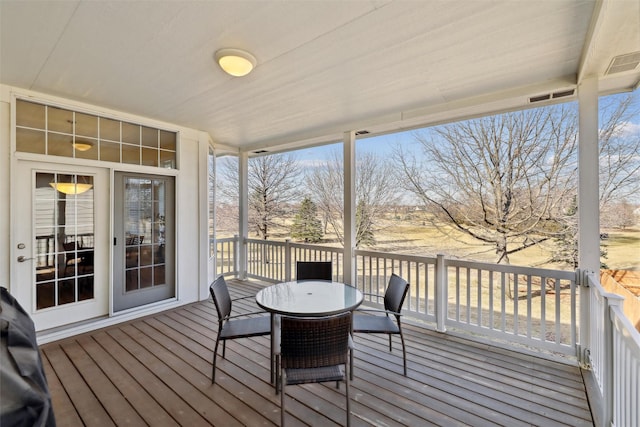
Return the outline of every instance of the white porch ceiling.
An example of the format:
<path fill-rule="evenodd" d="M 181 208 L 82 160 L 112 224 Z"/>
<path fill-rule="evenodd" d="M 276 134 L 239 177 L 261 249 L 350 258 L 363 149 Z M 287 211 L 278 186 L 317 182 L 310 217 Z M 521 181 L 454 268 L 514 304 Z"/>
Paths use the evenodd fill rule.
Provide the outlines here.
<path fill-rule="evenodd" d="M 640 80 L 640 67 L 606 76 L 612 58 L 640 51 L 640 0 L 584 0 L 262 1 L 0 1 L 0 83 L 62 97 L 206 131 L 216 143 L 239 150 L 277 149 L 338 140 L 344 131 L 365 129 L 377 133 L 527 106 L 531 96 L 573 88 L 584 78 L 597 77 L 603 94 L 633 89 Z M 233 78 L 220 71 L 212 56 L 217 49 L 233 47 L 248 50 L 259 60 L 256 69 L 244 78 Z"/>

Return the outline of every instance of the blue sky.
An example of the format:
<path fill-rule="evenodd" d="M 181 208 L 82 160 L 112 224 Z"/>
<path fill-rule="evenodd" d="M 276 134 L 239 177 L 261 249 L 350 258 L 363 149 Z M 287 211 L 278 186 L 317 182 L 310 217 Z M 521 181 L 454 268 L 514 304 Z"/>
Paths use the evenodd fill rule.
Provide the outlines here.
<path fill-rule="evenodd" d="M 399 144 L 408 144 L 414 142 L 412 134 L 420 129 L 378 136 L 357 139 L 356 146 L 356 155 L 369 152 L 378 154 L 384 158 L 388 158 L 392 153 L 395 146 Z M 315 164 L 325 160 L 330 157 L 330 152 L 335 151 L 341 153 L 342 147 L 342 143 L 337 143 L 329 145 L 296 151 L 295 153 L 299 160 L 307 164 Z M 640 114 L 638 112 L 625 128 L 625 132 L 632 136 L 640 138 Z M 606 98 L 601 98 L 600 106 L 604 106 L 611 99 L 628 96 L 627 92 Z M 634 101 L 636 110 L 640 111 L 640 91 L 634 92 Z"/>

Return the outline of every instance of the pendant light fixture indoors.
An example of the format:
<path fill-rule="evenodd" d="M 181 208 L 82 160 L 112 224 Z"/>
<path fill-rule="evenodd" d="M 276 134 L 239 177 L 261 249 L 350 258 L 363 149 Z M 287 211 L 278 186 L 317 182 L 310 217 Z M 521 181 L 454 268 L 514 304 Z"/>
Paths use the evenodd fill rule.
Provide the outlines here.
<path fill-rule="evenodd" d="M 74 195 L 81 194 L 87 191 L 93 187 L 93 185 L 89 183 L 83 182 L 78 182 L 77 176 L 73 176 L 70 182 L 50 182 L 49 185 L 56 190 L 62 193 L 69 195 Z M 81 177 L 81 181 L 85 179 L 84 177 Z"/>
<path fill-rule="evenodd" d="M 216 61 L 223 70 L 229 74 L 236 77 L 241 77 L 250 73 L 257 63 L 256 58 L 248 52 L 238 49 L 228 48 L 217 50 L 214 56 Z"/>
<path fill-rule="evenodd" d="M 84 140 L 76 139 L 72 144 L 75 149 L 82 152 L 87 151 L 93 147 L 93 143 Z"/>

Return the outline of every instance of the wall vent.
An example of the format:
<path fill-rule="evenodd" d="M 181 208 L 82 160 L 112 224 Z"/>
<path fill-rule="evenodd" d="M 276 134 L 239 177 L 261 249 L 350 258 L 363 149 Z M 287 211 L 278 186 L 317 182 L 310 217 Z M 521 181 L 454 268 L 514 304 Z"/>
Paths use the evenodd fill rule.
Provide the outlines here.
<path fill-rule="evenodd" d="M 543 101 L 548 100 L 552 97 L 551 96 L 550 94 L 544 94 L 546 95 L 542 95 L 531 97 L 529 98 L 529 102 L 531 103 Z"/>
<path fill-rule="evenodd" d="M 631 53 L 614 57 L 609 66 L 605 74 L 606 75 L 629 71 L 636 69 L 640 63 L 640 52 Z"/>
<path fill-rule="evenodd" d="M 529 103 L 533 103 L 538 102 L 561 98 L 574 95 L 575 93 L 575 89 L 567 89 L 569 90 L 564 90 L 551 93 L 534 96 L 529 98 Z"/>
<path fill-rule="evenodd" d="M 552 94 L 552 98 L 555 99 L 574 95 L 575 91 L 574 89 L 572 89 L 568 90 L 555 92 Z"/>

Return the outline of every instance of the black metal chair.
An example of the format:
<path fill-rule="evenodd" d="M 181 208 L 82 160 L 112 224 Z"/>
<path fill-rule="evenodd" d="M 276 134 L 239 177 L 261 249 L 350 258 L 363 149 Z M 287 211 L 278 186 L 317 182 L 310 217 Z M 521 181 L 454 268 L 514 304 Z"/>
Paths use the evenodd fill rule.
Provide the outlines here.
<path fill-rule="evenodd" d="M 223 276 L 219 276 L 210 286 L 210 290 L 218 315 L 218 329 L 213 356 L 212 384 L 215 382 L 216 363 L 218 346 L 219 342 L 223 341 L 223 348 L 222 357 L 225 358 L 226 344 L 226 340 L 232 339 L 253 337 L 271 334 L 271 320 L 269 315 L 251 316 L 267 313 L 263 311 L 252 312 L 231 316 L 232 308 L 232 302 L 243 299 L 254 298 L 253 296 L 231 299 L 226 282 Z"/>
<path fill-rule="evenodd" d="M 350 349 L 349 344 L 352 314 L 347 312 L 333 316 L 309 318 L 291 317 L 282 316 L 281 320 L 280 337 L 280 350 L 276 357 L 276 364 L 278 368 L 278 374 L 276 390 L 281 389 L 281 426 L 285 426 L 285 407 L 286 385 L 339 381 L 345 381 L 345 387 L 347 420 L 346 425 L 350 426 L 350 410 L 348 365 Z"/>
<path fill-rule="evenodd" d="M 297 261 L 296 266 L 296 281 L 309 280 L 319 280 L 332 281 L 332 261 Z"/>
<path fill-rule="evenodd" d="M 389 335 L 389 350 L 392 351 L 392 335 L 399 334 L 402 344 L 404 375 L 407 376 L 406 352 L 404 338 L 401 325 L 401 312 L 404 301 L 410 286 L 408 282 L 396 274 L 392 274 L 384 295 L 384 310 L 372 309 L 357 309 L 353 316 L 353 333 L 380 333 Z"/>

